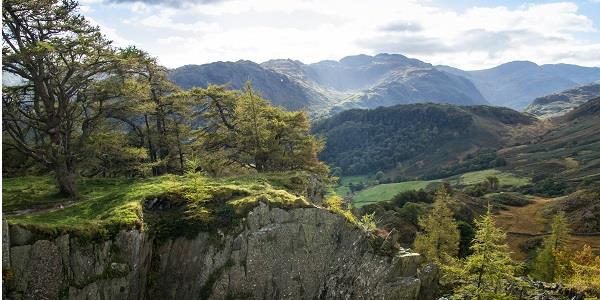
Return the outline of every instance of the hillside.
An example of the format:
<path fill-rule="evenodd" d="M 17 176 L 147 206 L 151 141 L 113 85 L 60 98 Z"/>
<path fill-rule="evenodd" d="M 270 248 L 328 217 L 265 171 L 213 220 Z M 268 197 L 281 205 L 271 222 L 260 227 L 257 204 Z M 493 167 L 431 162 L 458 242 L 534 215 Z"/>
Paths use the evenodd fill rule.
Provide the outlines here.
<path fill-rule="evenodd" d="M 591 84 L 580 86 L 557 93 L 537 98 L 525 109 L 525 112 L 530 113 L 541 118 L 548 118 L 563 115 L 589 100 L 600 96 L 600 81 Z"/>
<path fill-rule="evenodd" d="M 600 124 L 600 97 L 587 102 L 563 116 L 551 119 L 548 121 L 552 126 L 551 130 L 528 143 L 519 146 L 511 147 L 499 151 L 499 155 L 505 158 L 508 163 L 508 168 L 516 172 L 530 176 L 540 181 L 544 180 L 554 182 L 558 180 L 570 182 L 574 184 L 586 180 L 597 180 L 600 176 Z M 551 189 L 546 185 L 547 190 Z"/>
<path fill-rule="evenodd" d="M 499 149 L 515 139 L 513 132 L 526 127 L 537 125 L 537 119 L 506 108 L 483 106 L 459 106 L 436 104 L 412 104 L 367 110 L 352 109 L 316 123 L 312 131 L 326 138 L 327 144 L 320 157 L 333 167 L 339 167 L 344 175 L 375 173 L 380 170 L 391 171 L 390 176 L 399 177 L 437 177 L 445 177 L 456 171 L 465 171 L 490 167 L 503 164 L 490 149 Z M 465 162 L 466 170 L 444 170 L 445 166 L 454 165 L 461 161 Z"/>
<path fill-rule="evenodd" d="M 600 79 L 600 68 L 563 64 L 552 64 L 540 65 L 527 61 L 513 61 L 489 69 L 469 71 L 465 71 L 446 66 L 438 66 L 437 68 L 446 72 L 465 77 L 472 81 L 487 101 L 493 105 L 504 106 L 519 110 L 523 109 L 536 98 L 574 87 L 579 84 L 587 84 Z"/>
<path fill-rule="evenodd" d="M 290 110 L 296 110 L 307 109 L 316 110 L 321 107 L 327 106 L 327 99 L 321 95 L 313 93 L 286 76 L 268 69 L 266 69 L 255 63 L 248 61 L 239 61 L 235 62 L 218 62 L 201 65 L 187 65 L 174 69 L 169 72 L 169 78 L 176 84 L 185 89 L 193 87 L 205 87 L 209 84 L 227 84 L 233 89 L 241 89 L 249 79 L 252 83 L 254 88 L 265 98 L 269 100 L 275 105 L 282 106 Z"/>

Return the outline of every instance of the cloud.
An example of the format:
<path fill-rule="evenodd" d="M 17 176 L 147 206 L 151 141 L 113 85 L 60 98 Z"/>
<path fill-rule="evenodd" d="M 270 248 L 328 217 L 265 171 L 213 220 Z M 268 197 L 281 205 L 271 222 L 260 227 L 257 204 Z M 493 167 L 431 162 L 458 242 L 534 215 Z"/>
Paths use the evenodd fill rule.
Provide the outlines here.
<path fill-rule="evenodd" d="M 381 30 L 385 31 L 398 32 L 415 32 L 420 31 L 424 28 L 418 23 L 414 22 L 395 22 L 381 27 Z"/>
<path fill-rule="evenodd" d="M 111 2 L 103 7 L 121 13 L 111 18 L 111 14 L 104 12 L 97 20 L 111 26 L 122 39 L 135 40 L 136 44 L 158 57 L 160 61 L 170 67 L 193 63 L 197 64 L 221 60 L 233 60 L 246 59 L 258 62 L 276 58 L 291 58 L 310 63 L 326 59 L 336 59 L 355 54 L 399 53 L 435 64 L 445 64 L 472 69 L 489 67 L 511 60 L 530 60 L 540 63 L 566 62 L 600 66 L 600 56 L 594 53 L 600 46 L 600 38 L 592 21 L 575 3 L 567 2 L 528 4 L 510 8 L 505 6 L 473 7 L 462 10 L 436 6 L 434 1 L 398 0 L 358 1 L 336 0 L 178 0 L 159 1 L 155 0 L 101 0 Z M 92 4 L 99 15 L 101 9 Z M 84 0 L 95 2 L 100 0 Z"/>
<path fill-rule="evenodd" d="M 213 3 L 227 0 L 108 0 L 108 2 L 115 3 L 139 3 L 151 5 L 156 5 L 172 7 L 183 7 L 196 4 L 200 4 Z"/>

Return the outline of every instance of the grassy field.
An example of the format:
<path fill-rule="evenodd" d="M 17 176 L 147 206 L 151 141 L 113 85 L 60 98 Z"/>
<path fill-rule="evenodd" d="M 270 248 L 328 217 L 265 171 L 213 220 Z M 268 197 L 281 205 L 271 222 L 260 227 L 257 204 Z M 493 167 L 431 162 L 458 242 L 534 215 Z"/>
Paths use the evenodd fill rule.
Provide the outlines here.
<path fill-rule="evenodd" d="M 430 183 L 437 182 L 448 182 L 454 185 L 467 185 L 476 184 L 486 180 L 487 177 L 494 176 L 498 178 L 500 185 L 511 186 L 521 186 L 529 183 L 531 179 L 494 169 L 476 171 L 450 177 L 445 179 L 426 181 L 414 181 L 397 183 L 383 184 L 378 184 L 355 193 L 352 197 L 353 206 L 360 207 L 366 204 L 382 201 L 388 201 L 397 193 L 409 190 L 416 190 L 427 187 Z M 343 197 L 347 197 L 350 193 L 347 185 L 351 182 L 354 184 L 360 182 L 369 182 L 369 177 L 365 176 L 352 176 L 350 177 L 342 177 L 338 186 L 335 190 L 337 194 Z"/>
<path fill-rule="evenodd" d="M 169 222 L 181 222 L 171 226 L 185 233 L 188 228 L 182 228 L 183 223 L 195 225 L 203 229 L 229 221 L 236 216 L 244 214 L 259 202 L 264 202 L 279 206 L 305 206 L 310 205 L 305 198 L 297 195 L 301 190 L 303 173 L 285 173 L 218 179 L 211 178 L 196 174 L 182 176 L 168 175 L 143 179 L 79 179 L 78 186 L 83 199 L 75 201 L 58 196 L 53 180 L 49 177 L 36 177 L 4 178 L 2 190 L 4 218 L 10 222 L 32 227 L 48 234 L 57 234 L 65 232 L 93 236 L 104 236 L 114 233 L 120 229 L 145 228 L 170 226 Z M 164 211 L 147 212 L 142 208 L 144 200 L 157 199 L 170 208 Z"/>
<path fill-rule="evenodd" d="M 493 169 L 486 170 L 470 172 L 457 176 L 449 178 L 449 181 L 453 184 L 467 185 L 476 184 L 485 181 L 487 177 L 491 176 L 498 177 L 500 186 L 521 186 L 530 183 L 530 178 L 520 177 L 511 173 Z"/>
<path fill-rule="evenodd" d="M 373 181 L 370 176 L 362 175 L 358 175 L 360 176 L 348 176 L 340 177 L 338 185 L 334 190 L 339 196 L 343 197 L 347 197 L 350 193 L 349 185 L 350 183 L 355 184 L 360 183 L 367 184 Z"/>
<path fill-rule="evenodd" d="M 424 188 L 429 184 L 433 182 L 439 182 L 437 179 L 432 181 L 413 181 L 397 183 L 383 184 L 377 185 L 360 191 L 354 195 L 353 200 L 353 205 L 357 207 L 376 202 L 390 200 L 394 196 L 400 192 L 410 190 L 416 190 Z"/>

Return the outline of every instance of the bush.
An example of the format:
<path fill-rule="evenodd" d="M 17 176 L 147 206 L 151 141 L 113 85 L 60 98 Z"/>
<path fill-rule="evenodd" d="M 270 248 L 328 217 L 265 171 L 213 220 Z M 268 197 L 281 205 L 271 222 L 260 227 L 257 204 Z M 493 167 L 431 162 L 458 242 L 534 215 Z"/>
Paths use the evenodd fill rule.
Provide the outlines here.
<path fill-rule="evenodd" d="M 511 206 L 516 206 L 521 207 L 530 204 L 532 201 L 525 196 L 519 193 L 503 192 L 505 193 L 500 193 L 490 194 L 486 197 L 495 204 L 499 204 Z"/>
<path fill-rule="evenodd" d="M 433 194 L 429 193 L 422 189 L 414 190 L 404 191 L 397 194 L 392 198 L 390 202 L 394 204 L 395 206 L 399 207 L 403 207 L 406 203 L 410 202 L 415 203 L 433 203 Z"/>

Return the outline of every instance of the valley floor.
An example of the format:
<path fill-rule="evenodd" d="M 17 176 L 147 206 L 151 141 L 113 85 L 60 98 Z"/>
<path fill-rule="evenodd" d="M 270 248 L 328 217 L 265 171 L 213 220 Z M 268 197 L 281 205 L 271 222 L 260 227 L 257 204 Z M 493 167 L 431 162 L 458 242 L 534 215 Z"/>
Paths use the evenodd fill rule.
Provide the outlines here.
<path fill-rule="evenodd" d="M 523 260 L 527 257 L 527 253 L 520 247 L 525 243 L 532 242 L 537 239 L 542 239 L 548 232 L 552 218 L 545 213 L 550 208 L 558 198 L 546 198 L 536 197 L 531 204 L 520 207 L 510 207 L 509 205 L 507 210 L 500 211 L 496 218 L 496 224 L 501 228 L 507 232 L 507 239 L 512 253 L 511 254 L 514 259 Z M 589 244 L 595 251 L 600 251 L 600 236 L 585 236 L 573 234 L 569 237 L 568 247 L 575 249 L 580 249 L 585 244 Z"/>

